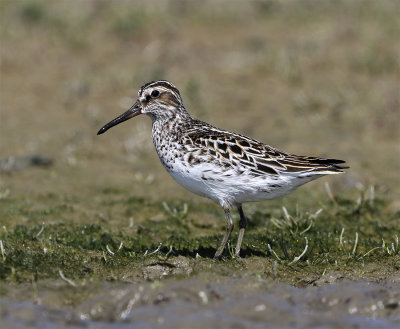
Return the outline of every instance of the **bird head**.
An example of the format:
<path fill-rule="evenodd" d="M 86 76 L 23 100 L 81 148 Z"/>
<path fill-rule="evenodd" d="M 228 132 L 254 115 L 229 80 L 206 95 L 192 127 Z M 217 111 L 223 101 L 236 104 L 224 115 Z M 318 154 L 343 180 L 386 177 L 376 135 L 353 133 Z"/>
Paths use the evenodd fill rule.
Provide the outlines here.
<path fill-rule="evenodd" d="M 146 84 L 141 87 L 138 92 L 138 98 L 132 107 L 128 110 L 109 122 L 100 129 L 97 134 L 102 134 L 112 127 L 129 119 L 141 114 L 145 114 L 151 117 L 153 121 L 164 119 L 172 119 L 178 117 L 187 117 L 189 115 L 184 107 L 179 91 L 172 83 L 164 80 L 158 80 Z"/>

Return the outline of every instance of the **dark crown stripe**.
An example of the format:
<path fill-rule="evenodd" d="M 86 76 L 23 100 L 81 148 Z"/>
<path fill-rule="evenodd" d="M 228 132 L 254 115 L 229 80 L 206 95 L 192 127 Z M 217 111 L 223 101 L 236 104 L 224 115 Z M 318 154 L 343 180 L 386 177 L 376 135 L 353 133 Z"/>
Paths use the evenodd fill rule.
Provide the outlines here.
<path fill-rule="evenodd" d="M 165 80 L 156 80 L 158 81 L 154 81 L 147 83 L 140 88 L 140 96 L 146 88 L 151 87 L 155 87 L 157 86 L 164 87 L 171 90 L 180 96 L 180 92 L 179 91 L 174 85 L 169 82 Z"/>

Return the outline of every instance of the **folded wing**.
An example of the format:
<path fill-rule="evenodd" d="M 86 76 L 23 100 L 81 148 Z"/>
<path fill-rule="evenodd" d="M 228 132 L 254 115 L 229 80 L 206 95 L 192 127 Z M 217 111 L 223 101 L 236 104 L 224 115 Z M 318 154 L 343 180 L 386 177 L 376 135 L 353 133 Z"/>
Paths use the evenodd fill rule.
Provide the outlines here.
<path fill-rule="evenodd" d="M 345 161 L 336 159 L 323 158 L 306 156 L 299 156 L 280 151 L 265 144 L 241 135 L 226 132 L 210 126 L 203 133 L 187 134 L 193 144 L 206 150 L 211 157 L 216 158 L 226 166 L 228 164 L 242 171 L 247 171 L 254 176 L 291 174 L 300 176 L 334 174 L 341 173 L 343 169 L 350 168 L 344 165 Z"/>

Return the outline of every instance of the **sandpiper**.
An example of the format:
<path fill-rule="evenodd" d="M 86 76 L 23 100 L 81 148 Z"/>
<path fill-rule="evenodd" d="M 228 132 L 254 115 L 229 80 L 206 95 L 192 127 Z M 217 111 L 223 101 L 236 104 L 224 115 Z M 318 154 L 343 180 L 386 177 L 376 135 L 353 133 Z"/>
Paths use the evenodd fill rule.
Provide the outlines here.
<path fill-rule="evenodd" d="M 163 79 L 144 84 L 138 91 L 138 98 L 134 105 L 128 110 L 102 127 L 97 134 L 102 134 L 115 125 L 141 114 L 147 114 L 152 119 L 152 139 L 161 162 L 170 175 L 182 186 L 194 193 L 209 198 L 219 204 L 224 210 L 227 221 L 226 232 L 219 247 L 216 252 L 214 258 L 220 258 L 223 252 L 234 226 L 229 209 L 236 207 L 240 215 L 239 226 L 239 234 L 235 250 L 235 256 L 240 257 L 240 250 L 247 221 L 242 208 L 243 203 L 277 198 L 291 192 L 297 187 L 325 175 L 342 173 L 348 167 L 341 165 L 346 161 L 308 156 L 298 156 L 281 151 L 248 137 L 223 130 L 191 117 L 185 108 L 179 90 L 171 83 Z"/>

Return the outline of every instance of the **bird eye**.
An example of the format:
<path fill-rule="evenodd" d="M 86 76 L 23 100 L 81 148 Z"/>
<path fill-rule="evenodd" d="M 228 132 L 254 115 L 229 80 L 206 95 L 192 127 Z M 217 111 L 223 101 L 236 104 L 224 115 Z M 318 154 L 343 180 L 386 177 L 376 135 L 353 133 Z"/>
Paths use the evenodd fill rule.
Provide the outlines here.
<path fill-rule="evenodd" d="M 158 97 L 160 94 L 161 93 L 157 90 L 153 90 L 151 93 L 151 96 L 154 98 Z"/>

